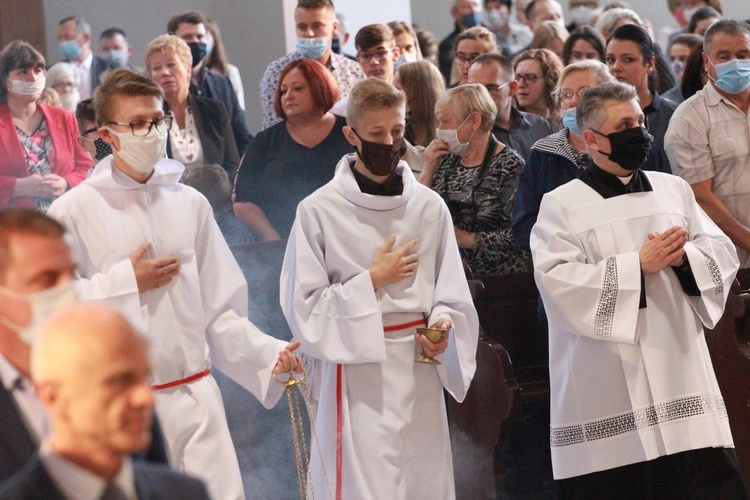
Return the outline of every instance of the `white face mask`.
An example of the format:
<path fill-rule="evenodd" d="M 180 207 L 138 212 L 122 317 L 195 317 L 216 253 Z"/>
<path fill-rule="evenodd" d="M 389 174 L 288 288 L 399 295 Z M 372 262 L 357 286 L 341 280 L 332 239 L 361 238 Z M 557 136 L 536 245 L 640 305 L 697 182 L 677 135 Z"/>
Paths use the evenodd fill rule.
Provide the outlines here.
<path fill-rule="evenodd" d="M 577 26 L 582 26 L 588 24 L 595 13 L 595 9 L 592 8 L 586 5 L 579 5 L 570 10 L 570 17 L 572 22 Z"/>
<path fill-rule="evenodd" d="M 9 91 L 20 95 L 41 96 L 46 84 L 46 77 L 42 77 L 42 78 L 33 82 L 29 82 L 20 80 L 7 79 L 10 83 Z"/>
<path fill-rule="evenodd" d="M 52 315 L 77 303 L 78 299 L 73 281 L 69 283 L 31 294 L 23 294 L 0 286 L 0 291 L 29 302 L 31 313 L 30 323 L 24 327 L 16 324 L 4 317 L 0 316 L 0 322 L 8 328 L 18 333 L 19 338 L 31 346 L 36 338 L 40 327 Z"/>
<path fill-rule="evenodd" d="M 470 114 L 457 129 L 447 129 L 443 130 L 439 129 L 436 130 L 436 137 L 446 143 L 451 154 L 458 156 L 463 156 L 475 131 L 474 129 L 469 139 L 466 143 L 461 143 L 458 137 L 458 132 L 472 115 Z"/>
<path fill-rule="evenodd" d="M 165 156 L 168 133 L 167 131 L 159 132 L 156 127 L 152 127 L 151 131 L 144 137 L 136 137 L 130 132 L 117 132 L 108 127 L 106 127 L 112 134 L 119 138 L 120 145 L 119 150 L 112 145 L 113 150 L 132 168 L 138 172 L 144 174 L 148 174 L 152 172 L 157 162 Z"/>

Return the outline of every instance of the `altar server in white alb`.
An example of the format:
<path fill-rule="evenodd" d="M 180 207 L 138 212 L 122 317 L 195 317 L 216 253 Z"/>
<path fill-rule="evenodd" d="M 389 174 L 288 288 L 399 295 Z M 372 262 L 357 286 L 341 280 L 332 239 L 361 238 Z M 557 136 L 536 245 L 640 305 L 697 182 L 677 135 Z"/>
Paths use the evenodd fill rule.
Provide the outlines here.
<path fill-rule="evenodd" d="M 745 498 L 745 494 L 734 451 L 727 415 L 704 337 L 703 327 L 712 328 L 719 320 L 739 263 L 733 244 L 699 207 L 688 184 L 676 176 L 640 170 L 653 141 L 643 126 L 644 117 L 632 86 L 612 81 L 584 91 L 577 108 L 577 123 L 593 163 L 580 177 L 545 195 L 530 239 L 536 278 L 549 319 L 551 402 L 551 451 L 559 498 Z"/>
<path fill-rule="evenodd" d="M 314 495 L 348 499 L 455 498 L 453 470 L 443 389 L 462 402 L 475 371 L 478 321 L 459 256 L 450 213 L 438 195 L 418 183 L 404 160 L 404 94 L 383 80 L 371 79 L 358 83 L 350 95 L 344 134 L 358 153 L 341 158 L 332 180 L 300 203 L 288 243 L 281 276 L 281 305 L 295 338 L 302 342 L 301 350 L 315 361 L 317 367 L 310 391 L 317 402 L 316 429 L 321 451 L 311 444 L 311 470 Z M 446 340 L 436 344 L 415 333 L 415 327 L 428 325 L 450 330 Z M 439 360 L 442 365 L 415 364 L 414 357 L 422 352 Z"/>
<path fill-rule="evenodd" d="M 282 385 L 273 380 L 272 370 L 283 371 L 298 367 L 299 360 L 291 353 L 297 347 L 264 334 L 247 319 L 247 285 L 241 271 L 218 228 L 207 200 L 193 189 L 179 183 L 185 167 L 177 161 L 163 159 L 171 117 L 164 117 L 162 91 L 154 82 L 126 69 L 113 70 L 95 92 L 94 103 L 101 138 L 112 146 L 114 154 L 100 161 L 91 177 L 55 202 L 48 213 L 62 222 L 73 236 L 73 246 L 80 260 L 78 269 L 82 300 L 103 300 L 119 308 L 147 335 L 151 348 L 156 409 L 161 422 L 172 467 L 204 479 L 213 499 L 244 499 L 241 475 L 228 428 L 219 389 L 209 372 L 212 363 L 255 395 L 269 408 L 275 404 L 282 393 Z"/>

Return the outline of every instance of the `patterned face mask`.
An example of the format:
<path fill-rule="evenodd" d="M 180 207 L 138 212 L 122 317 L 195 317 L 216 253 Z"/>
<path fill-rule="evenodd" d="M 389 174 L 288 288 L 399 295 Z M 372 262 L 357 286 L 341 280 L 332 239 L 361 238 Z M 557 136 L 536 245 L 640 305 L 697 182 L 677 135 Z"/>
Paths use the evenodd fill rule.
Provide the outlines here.
<path fill-rule="evenodd" d="M 94 144 L 96 153 L 94 158 L 99 161 L 112 154 L 111 146 L 100 138 L 93 140 L 85 136 L 88 134 L 97 131 L 97 129 L 90 129 L 83 132 L 81 136 L 83 139 Z"/>

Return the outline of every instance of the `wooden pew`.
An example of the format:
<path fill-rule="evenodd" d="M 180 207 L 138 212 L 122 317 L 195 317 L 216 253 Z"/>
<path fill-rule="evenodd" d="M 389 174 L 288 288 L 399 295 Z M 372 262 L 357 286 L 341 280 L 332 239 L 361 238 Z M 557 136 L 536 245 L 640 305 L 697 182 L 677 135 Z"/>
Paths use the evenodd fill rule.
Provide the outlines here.
<path fill-rule="evenodd" d="M 548 341 L 546 328 L 539 323 L 537 314 L 538 294 L 532 272 L 514 274 L 474 276 L 473 279 L 482 283 L 475 295 L 475 302 L 481 325 L 488 336 L 504 347 L 510 357 L 513 372 L 505 371 L 506 378 L 512 386 L 518 384 L 516 408 L 528 402 L 549 400 Z"/>
<path fill-rule="evenodd" d="M 706 331 L 706 339 L 717 379 L 725 402 L 737 455 L 746 485 L 750 487 L 750 291 L 750 269 L 741 269 L 733 286 L 722 319 L 714 329 Z"/>
<path fill-rule="evenodd" d="M 554 496 L 554 485 L 552 477 L 549 447 L 549 392 L 548 343 L 546 327 L 539 323 L 537 311 L 539 297 L 532 271 L 518 274 L 472 276 L 481 283 L 474 300 L 483 329 L 492 340 L 506 351 L 507 365 L 504 370 L 505 384 L 514 394 L 510 419 L 503 422 L 500 442 L 496 445 L 495 462 L 498 495 L 502 497 L 547 498 Z"/>

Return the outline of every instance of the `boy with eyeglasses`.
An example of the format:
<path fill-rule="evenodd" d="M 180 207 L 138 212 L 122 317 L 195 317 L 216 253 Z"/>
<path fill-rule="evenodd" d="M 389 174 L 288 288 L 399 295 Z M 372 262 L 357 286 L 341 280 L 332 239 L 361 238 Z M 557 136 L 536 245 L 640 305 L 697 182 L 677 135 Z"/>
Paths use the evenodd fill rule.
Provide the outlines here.
<path fill-rule="evenodd" d="M 112 146 L 113 155 L 102 160 L 89 180 L 52 205 L 48 214 L 60 220 L 73 236 L 71 243 L 80 260 L 77 274 L 82 300 L 102 300 L 120 309 L 150 340 L 154 370 L 151 382 L 172 466 L 205 480 L 212 498 L 244 499 L 242 481 L 219 390 L 209 371 L 212 363 L 259 398 L 269 408 L 280 399 L 284 386 L 273 381 L 273 372 L 286 372 L 300 365 L 292 351 L 297 347 L 264 334 L 247 319 L 247 286 L 242 273 L 219 230 L 208 201 L 196 191 L 179 183 L 185 169 L 179 162 L 164 158 L 171 116 L 164 116 L 162 90 L 152 81 L 129 70 L 119 69 L 110 72 L 95 93 L 94 101 L 100 138 Z"/>
<path fill-rule="evenodd" d="M 367 78 L 378 78 L 392 84 L 394 80 L 394 64 L 400 55 L 400 50 L 397 46 L 392 29 L 387 24 L 371 24 L 360 29 L 357 33 L 355 39 L 355 45 L 357 52 L 356 59 Z M 348 97 L 347 95 L 334 104 L 331 112 L 340 116 L 346 116 L 348 104 Z"/>

